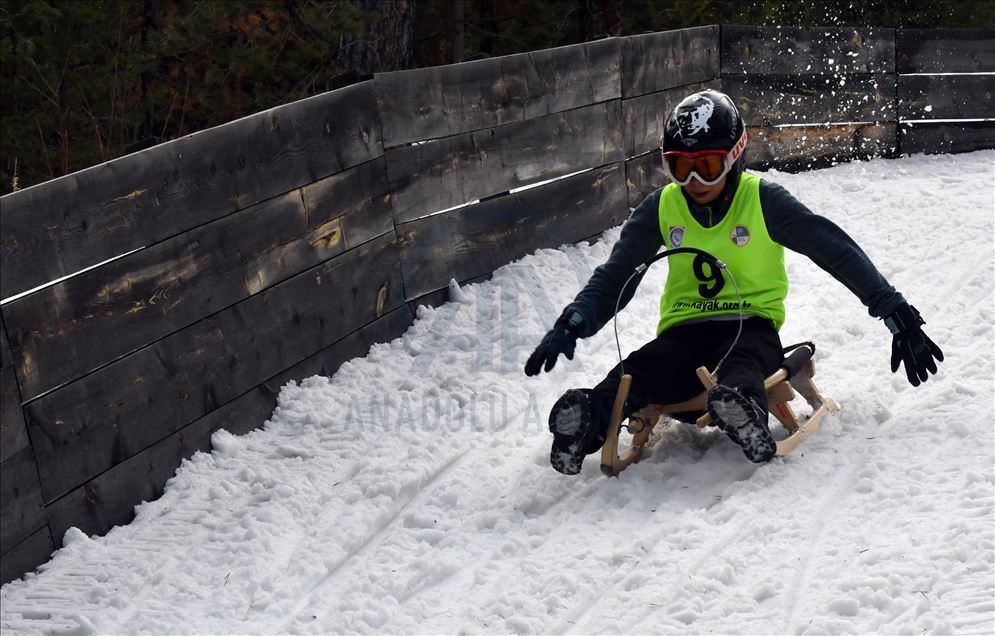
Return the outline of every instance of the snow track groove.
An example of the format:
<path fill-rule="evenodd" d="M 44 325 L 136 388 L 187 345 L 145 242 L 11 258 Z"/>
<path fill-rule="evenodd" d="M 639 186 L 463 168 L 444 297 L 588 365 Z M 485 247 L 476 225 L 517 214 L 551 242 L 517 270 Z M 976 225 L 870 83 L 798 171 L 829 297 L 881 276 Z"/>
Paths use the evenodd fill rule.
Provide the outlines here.
<path fill-rule="evenodd" d="M 446 473 L 454 468 L 463 457 L 457 455 L 446 460 L 436 472 L 430 475 L 427 481 L 418 487 L 406 500 L 402 502 L 390 516 L 381 522 L 378 528 L 370 533 L 358 546 L 347 551 L 343 559 L 335 566 L 328 571 L 324 578 L 299 601 L 292 612 L 295 621 L 299 613 L 312 601 L 312 597 L 341 578 L 340 573 L 346 572 L 367 552 L 375 548 L 376 544 L 388 533 L 395 530 L 396 521 L 418 498 Z"/>

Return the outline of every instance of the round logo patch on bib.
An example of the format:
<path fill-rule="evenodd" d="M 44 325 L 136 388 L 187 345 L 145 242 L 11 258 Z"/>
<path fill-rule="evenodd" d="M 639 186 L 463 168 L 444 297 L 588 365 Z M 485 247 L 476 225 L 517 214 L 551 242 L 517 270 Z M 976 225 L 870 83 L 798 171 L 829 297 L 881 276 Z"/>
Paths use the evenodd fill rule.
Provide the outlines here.
<path fill-rule="evenodd" d="M 670 226 L 669 239 L 672 248 L 676 248 L 681 246 L 685 233 L 685 228 L 681 226 Z"/>
<path fill-rule="evenodd" d="M 730 237 L 735 246 L 741 247 L 746 245 L 750 239 L 750 234 L 748 228 L 738 224 L 733 230 Z"/>

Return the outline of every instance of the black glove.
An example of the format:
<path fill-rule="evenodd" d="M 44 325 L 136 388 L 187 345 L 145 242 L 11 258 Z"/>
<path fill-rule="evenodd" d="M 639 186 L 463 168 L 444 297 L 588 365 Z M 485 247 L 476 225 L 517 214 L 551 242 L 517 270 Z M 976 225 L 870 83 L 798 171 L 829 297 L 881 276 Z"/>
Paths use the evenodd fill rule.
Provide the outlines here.
<path fill-rule="evenodd" d="M 916 308 L 904 302 L 885 318 L 885 323 L 894 335 L 892 348 L 891 367 L 893 373 L 898 370 L 900 361 L 904 362 L 905 368 L 909 382 L 914 386 L 926 381 L 930 373 L 936 374 L 937 368 L 934 358 L 938 361 L 943 361 L 943 352 L 919 327 L 925 323 Z"/>
<path fill-rule="evenodd" d="M 580 314 L 573 312 L 565 312 L 554 325 L 553 329 L 546 334 L 536 349 L 530 356 L 525 366 L 525 372 L 528 377 L 538 375 L 543 367 L 548 372 L 553 368 L 559 355 L 564 354 L 566 358 L 572 360 L 574 355 L 578 329 L 582 321 Z"/>

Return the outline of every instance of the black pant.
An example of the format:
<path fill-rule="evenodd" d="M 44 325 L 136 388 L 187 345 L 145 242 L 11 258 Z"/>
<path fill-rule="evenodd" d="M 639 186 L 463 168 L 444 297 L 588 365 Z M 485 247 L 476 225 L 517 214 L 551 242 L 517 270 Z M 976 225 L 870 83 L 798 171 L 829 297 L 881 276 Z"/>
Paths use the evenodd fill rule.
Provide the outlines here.
<path fill-rule="evenodd" d="M 701 365 L 711 371 L 728 350 L 737 332 L 739 320 L 699 322 L 672 327 L 627 357 L 624 362 L 624 371 L 633 377 L 625 412 L 626 417 L 651 404 L 671 404 L 690 399 L 705 390 L 695 371 Z M 767 407 L 764 379 L 777 370 L 783 358 L 780 338 L 772 323 L 764 318 L 752 317 L 744 320 L 740 339 L 719 370 L 718 382 L 738 389 L 744 396 L 754 398 L 765 411 Z M 592 423 L 605 433 L 610 422 L 610 413 L 621 377 L 620 366 L 616 366 L 592 391 Z M 693 422 L 701 413 L 672 414 L 677 419 Z"/>

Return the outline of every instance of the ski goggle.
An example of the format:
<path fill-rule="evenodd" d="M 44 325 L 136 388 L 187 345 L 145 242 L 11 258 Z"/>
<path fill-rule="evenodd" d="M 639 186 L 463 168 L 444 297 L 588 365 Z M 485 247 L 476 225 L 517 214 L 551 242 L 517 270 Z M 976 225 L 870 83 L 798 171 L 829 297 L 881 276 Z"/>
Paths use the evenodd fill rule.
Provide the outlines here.
<path fill-rule="evenodd" d="M 682 186 L 688 185 L 692 178 L 696 178 L 705 185 L 710 186 L 717 184 L 732 168 L 735 162 L 742 154 L 745 149 L 747 140 L 745 127 L 740 138 L 731 150 L 704 150 L 692 152 L 680 151 L 663 151 L 663 165 L 665 174 L 673 181 Z"/>

